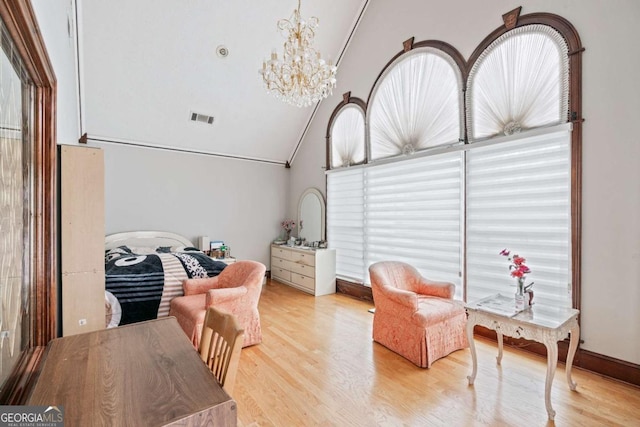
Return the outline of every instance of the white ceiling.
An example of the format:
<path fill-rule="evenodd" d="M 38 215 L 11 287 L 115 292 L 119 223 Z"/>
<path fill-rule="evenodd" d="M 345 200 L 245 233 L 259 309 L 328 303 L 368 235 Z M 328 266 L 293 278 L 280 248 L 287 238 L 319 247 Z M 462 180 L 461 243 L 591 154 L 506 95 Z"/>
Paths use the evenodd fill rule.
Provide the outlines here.
<path fill-rule="evenodd" d="M 284 163 L 291 160 L 315 107 L 299 108 L 288 105 L 265 92 L 258 70 L 274 48 L 280 53 L 284 39 L 277 30 L 276 21 L 290 16 L 297 5 L 297 0 L 224 1 L 220 0 L 120 0 L 100 1 L 79 1 L 80 54 L 83 130 L 90 138 L 129 142 Z M 317 16 L 321 22 L 316 37 L 316 47 L 324 57 L 336 62 L 366 6 L 368 0 L 302 0 L 302 17 Z M 188 120 L 191 111 L 215 116 L 214 124 L 210 126 Z M 217 57 L 215 48 L 224 44 L 230 52 L 227 58 Z M 342 95 L 335 93 L 326 101 L 337 105 Z"/>

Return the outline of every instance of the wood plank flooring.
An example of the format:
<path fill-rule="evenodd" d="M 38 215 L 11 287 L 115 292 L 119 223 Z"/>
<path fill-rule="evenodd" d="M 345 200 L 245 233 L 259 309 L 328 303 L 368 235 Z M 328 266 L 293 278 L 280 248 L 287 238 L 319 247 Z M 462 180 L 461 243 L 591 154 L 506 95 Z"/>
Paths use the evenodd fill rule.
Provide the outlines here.
<path fill-rule="evenodd" d="M 371 340 L 373 315 L 367 311 L 372 305 L 340 294 L 314 297 L 271 280 L 263 288 L 260 304 L 263 339 L 262 344 L 243 349 L 234 394 L 238 407 L 239 426 L 532 426 L 555 425 L 548 421 L 544 403 L 546 359 L 506 346 L 501 366 L 496 365 L 497 346 L 489 340 L 475 339 L 478 356 L 478 373 L 474 386 L 469 386 L 466 376 L 471 372 L 471 356 L 468 349 L 456 352 L 434 363 L 430 369 L 422 369 Z M 640 426 L 640 389 L 574 368 L 573 379 L 579 384 L 576 393 L 568 388 L 563 364 L 558 364 L 551 395 L 556 415 L 555 426 Z"/>

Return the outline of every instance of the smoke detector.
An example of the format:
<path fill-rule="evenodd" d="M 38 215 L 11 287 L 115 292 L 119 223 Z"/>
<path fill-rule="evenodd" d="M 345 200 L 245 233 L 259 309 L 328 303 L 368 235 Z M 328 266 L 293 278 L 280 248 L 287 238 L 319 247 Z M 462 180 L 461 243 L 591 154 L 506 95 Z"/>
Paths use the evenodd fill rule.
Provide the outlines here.
<path fill-rule="evenodd" d="M 216 49 L 216 53 L 219 57 L 224 58 L 225 58 L 229 55 L 229 51 L 227 47 L 223 45 L 219 45 Z"/>

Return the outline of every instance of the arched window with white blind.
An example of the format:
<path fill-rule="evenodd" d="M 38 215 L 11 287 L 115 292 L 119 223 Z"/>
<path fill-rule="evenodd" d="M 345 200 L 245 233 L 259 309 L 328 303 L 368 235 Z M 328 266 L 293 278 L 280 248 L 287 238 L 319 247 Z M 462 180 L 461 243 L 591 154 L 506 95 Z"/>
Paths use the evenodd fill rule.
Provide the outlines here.
<path fill-rule="evenodd" d="M 357 103 L 351 102 L 340 106 L 336 114 L 329 127 L 329 139 L 330 167 L 331 169 L 359 164 L 365 162 L 365 120 L 363 108 Z"/>
<path fill-rule="evenodd" d="M 479 139 L 501 135 L 509 135 L 538 127 L 547 126 L 566 122 L 568 118 L 568 93 L 569 89 L 568 68 L 568 47 L 562 36 L 554 29 L 545 25 L 528 25 L 510 30 L 490 44 L 480 55 L 470 71 L 467 84 L 467 123 L 469 140 L 474 141 Z"/>
<path fill-rule="evenodd" d="M 327 239 L 331 248 L 336 250 L 336 274 L 341 278 L 362 283 L 365 269 L 363 256 L 364 234 L 364 206 L 363 169 L 356 165 L 363 164 L 366 160 L 365 131 L 365 115 L 366 105 L 360 98 L 352 97 L 348 91 L 343 96 L 343 100 L 334 110 L 327 127 L 327 169 L 331 172 L 327 177 Z"/>
<path fill-rule="evenodd" d="M 369 99 L 367 117 L 368 123 L 370 154 L 372 160 L 407 154 L 433 147 L 457 143 L 463 136 L 462 81 L 461 72 L 454 58 L 444 51 L 434 47 L 416 47 L 401 55 L 384 70 L 373 89 Z"/>
<path fill-rule="evenodd" d="M 507 260 L 497 254 L 504 248 L 526 258 L 531 271 L 525 283 L 533 282 L 536 300 L 547 305 L 566 307 L 572 306 L 571 268 L 571 125 L 566 123 L 569 117 L 569 60 L 567 42 L 553 27 L 535 24 L 514 28 L 498 37 L 480 52 L 469 73 L 467 80 L 466 114 L 469 144 L 466 154 L 466 299 L 471 301 L 515 287 L 515 279 L 510 277 Z M 479 140 L 489 144 L 483 147 Z"/>

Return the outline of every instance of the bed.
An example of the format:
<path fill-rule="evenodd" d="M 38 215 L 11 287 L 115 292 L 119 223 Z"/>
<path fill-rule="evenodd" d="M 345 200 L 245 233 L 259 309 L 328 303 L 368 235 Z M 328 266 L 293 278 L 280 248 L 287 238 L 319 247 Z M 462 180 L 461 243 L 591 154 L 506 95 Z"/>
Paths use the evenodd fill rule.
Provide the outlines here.
<path fill-rule="evenodd" d="M 183 295 L 182 280 L 189 278 L 216 276 L 226 267 L 225 263 L 214 260 L 195 247 L 189 239 L 174 233 L 155 231 L 138 231 L 112 234 L 105 238 L 106 312 L 106 327 L 112 327 L 168 316 L 170 300 L 175 297 Z"/>

